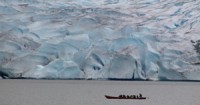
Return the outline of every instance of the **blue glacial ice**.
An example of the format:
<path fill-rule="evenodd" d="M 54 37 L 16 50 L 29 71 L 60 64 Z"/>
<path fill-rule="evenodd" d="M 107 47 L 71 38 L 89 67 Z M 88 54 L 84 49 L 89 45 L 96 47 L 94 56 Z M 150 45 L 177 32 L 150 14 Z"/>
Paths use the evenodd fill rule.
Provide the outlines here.
<path fill-rule="evenodd" d="M 0 0 L 0 78 L 9 78 L 64 79 L 109 79 L 152 80 L 200 80 L 200 19 L 200 0 Z"/>

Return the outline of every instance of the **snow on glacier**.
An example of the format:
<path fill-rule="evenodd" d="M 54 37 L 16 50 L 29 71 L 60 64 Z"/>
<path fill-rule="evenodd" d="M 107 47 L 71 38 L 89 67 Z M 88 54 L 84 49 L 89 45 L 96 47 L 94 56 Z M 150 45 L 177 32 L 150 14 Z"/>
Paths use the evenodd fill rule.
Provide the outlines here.
<path fill-rule="evenodd" d="M 200 0 L 112 0 L 0 0 L 0 78 L 27 78 L 66 79 L 113 79 L 168 80 L 200 80 L 200 37 L 199 33 L 200 23 Z"/>

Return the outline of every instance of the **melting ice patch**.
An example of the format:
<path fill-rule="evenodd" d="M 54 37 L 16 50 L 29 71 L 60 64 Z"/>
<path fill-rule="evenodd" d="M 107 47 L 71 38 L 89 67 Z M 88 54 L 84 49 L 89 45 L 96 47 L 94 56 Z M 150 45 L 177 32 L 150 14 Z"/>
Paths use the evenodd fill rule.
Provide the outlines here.
<path fill-rule="evenodd" d="M 200 37 L 199 33 L 200 21 L 200 0 L 124 0 L 0 0 L 0 78 L 38 78 L 61 79 L 138 79 L 145 80 L 200 80 Z"/>

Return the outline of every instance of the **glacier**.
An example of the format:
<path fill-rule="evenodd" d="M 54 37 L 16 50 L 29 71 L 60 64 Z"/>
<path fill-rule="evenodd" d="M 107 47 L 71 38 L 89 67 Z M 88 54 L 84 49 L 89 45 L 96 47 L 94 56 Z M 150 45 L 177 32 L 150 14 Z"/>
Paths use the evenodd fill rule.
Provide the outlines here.
<path fill-rule="evenodd" d="M 113 0 L 0 0 L 0 79 L 19 78 L 50 79 L 93 79 L 102 80 L 117 79 L 140 80 L 200 80 L 200 19 L 200 0 Z"/>

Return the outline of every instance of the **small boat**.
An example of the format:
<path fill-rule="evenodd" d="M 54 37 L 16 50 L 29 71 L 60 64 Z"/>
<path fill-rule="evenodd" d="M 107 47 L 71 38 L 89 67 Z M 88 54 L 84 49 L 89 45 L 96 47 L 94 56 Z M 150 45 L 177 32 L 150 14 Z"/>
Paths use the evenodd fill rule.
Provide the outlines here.
<path fill-rule="evenodd" d="M 140 100 L 144 100 L 148 98 L 144 97 L 123 97 L 117 96 L 119 97 L 105 95 L 106 98 L 109 99 L 131 99 Z"/>

